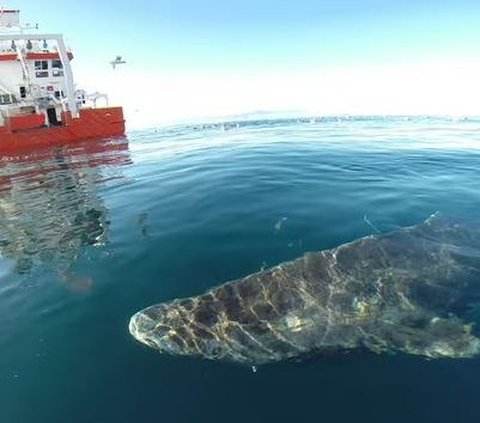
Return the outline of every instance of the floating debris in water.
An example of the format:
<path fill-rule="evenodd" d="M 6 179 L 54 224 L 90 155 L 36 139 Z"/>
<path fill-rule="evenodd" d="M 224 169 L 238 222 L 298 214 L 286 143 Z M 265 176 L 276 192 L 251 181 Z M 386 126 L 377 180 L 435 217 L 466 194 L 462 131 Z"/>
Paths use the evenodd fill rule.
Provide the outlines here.
<path fill-rule="evenodd" d="M 373 225 L 368 218 L 367 215 L 364 215 L 363 219 L 375 232 L 375 233 L 379 234 L 382 232 L 376 228 L 377 227 Z"/>
<path fill-rule="evenodd" d="M 147 237 L 148 235 L 149 228 L 148 219 L 148 213 L 146 212 L 141 212 L 137 217 L 137 225 L 139 226 L 142 236 Z"/>
<path fill-rule="evenodd" d="M 276 233 L 280 231 L 282 229 L 284 222 L 286 222 L 288 218 L 286 217 L 282 217 L 275 223 L 274 228 L 274 232 Z"/>

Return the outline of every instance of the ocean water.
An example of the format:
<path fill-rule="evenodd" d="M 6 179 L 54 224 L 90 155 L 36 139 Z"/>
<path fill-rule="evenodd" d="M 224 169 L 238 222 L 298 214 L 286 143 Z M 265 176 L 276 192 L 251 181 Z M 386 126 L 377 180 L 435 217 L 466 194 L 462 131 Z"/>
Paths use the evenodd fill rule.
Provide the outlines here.
<path fill-rule="evenodd" d="M 443 118 L 388 118 L 383 117 L 263 120 L 184 125 L 130 132 L 127 137 L 0 158 L 0 423 L 8 423 L 239 422 L 410 422 L 479 422 L 480 359 L 430 360 L 406 355 L 342 354 L 259 367 L 257 371 L 238 365 L 161 355 L 133 340 L 127 328 L 130 315 L 147 306 L 179 297 L 195 295 L 221 283 L 300 256 L 305 252 L 328 248 L 371 234 L 420 223 L 437 210 L 459 219 L 480 220 L 480 120 L 458 120 Z"/>

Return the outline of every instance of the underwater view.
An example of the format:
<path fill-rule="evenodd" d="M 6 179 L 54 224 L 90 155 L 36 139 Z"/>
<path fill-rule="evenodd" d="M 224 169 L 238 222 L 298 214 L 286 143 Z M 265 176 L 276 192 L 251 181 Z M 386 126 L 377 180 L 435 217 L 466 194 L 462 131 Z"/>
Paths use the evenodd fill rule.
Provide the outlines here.
<path fill-rule="evenodd" d="M 179 125 L 133 131 L 122 137 L 0 157 L 0 423 L 166 422 L 171 423 L 349 422 L 408 423 L 473 422 L 480 420 L 480 409 L 476 406 L 480 382 L 480 119 L 417 117 L 345 117 L 257 119 Z"/>

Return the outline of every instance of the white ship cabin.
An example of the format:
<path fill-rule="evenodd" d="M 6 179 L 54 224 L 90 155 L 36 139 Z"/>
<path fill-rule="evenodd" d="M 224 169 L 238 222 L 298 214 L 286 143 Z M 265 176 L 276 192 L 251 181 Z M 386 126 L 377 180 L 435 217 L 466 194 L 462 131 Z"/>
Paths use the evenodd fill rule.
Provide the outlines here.
<path fill-rule="evenodd" d="M 10 10 L 0 9 L 0 126 L 5 117 L 18 116 L 35 113 L 45 115 L 45 122 L 50 126 L 61 125 L 62 112 L 70 112 L 73 118 L 78 117 L 78 112 L 85 104 L 87 99 L 84 91 L 74 89 L 73 78 L 70 63 L 73 57 L 72 53 L 66 49 L 62 35 L 33 33 L 36 28 L 31 26 L 22 27 L 20 23 L 20 12 L 16 10 Z"/>

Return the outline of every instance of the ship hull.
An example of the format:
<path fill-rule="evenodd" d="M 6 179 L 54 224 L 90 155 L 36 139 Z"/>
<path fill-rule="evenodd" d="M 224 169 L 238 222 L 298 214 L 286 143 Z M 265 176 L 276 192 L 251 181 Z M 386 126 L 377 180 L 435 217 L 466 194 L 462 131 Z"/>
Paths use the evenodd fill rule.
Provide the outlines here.
<path fill-rule="evenodd" d="M 68 112 L 62 114 L 61 125 L 48 127 L 44 125 L 43 115 L 36 115 L 24 116 L 7 119 L 4 126 L 0 126 L 0 152 L 8 152 L 69 144 L 85 140 L 120 136 L 125 134 L 125 122 L 122 107 L 106 107 L 108 108 L 86 109 L 80 110 L 78 118 L 73 119 Z"/>

